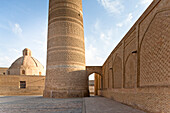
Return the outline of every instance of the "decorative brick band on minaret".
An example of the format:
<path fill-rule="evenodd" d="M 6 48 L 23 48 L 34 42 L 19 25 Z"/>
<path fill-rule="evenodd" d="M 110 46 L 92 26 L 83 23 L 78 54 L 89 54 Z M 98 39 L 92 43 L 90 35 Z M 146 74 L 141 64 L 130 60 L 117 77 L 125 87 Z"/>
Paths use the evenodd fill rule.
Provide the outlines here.
<path fill-rule="evenodd" d="M 64 98 L 81 97 L 88 96 L 88 77 L 86 76 L 85 65 L 85 57 L 84 36 L 83 20 L 82 5 L 82 0 L 50 0 L 49 3 L 49 10 L 48 31 L 48 35 L 47 60 L 47 64 L 46 81 L 45 86 L 44 97 L 57 98 Z"/>

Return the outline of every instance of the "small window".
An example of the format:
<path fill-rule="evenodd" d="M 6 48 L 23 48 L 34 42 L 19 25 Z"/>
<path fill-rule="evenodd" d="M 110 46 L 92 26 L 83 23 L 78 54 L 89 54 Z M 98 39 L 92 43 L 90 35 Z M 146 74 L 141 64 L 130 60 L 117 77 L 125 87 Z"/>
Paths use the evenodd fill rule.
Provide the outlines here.
<path fill-rule="evenodd" d="M 2 74 L 5 75 L 5 72 Z"/>
<path fill-rule="evenodd" d="M 10 71 L 8 71 L 8 75 L 10 75 Z"/>
<path fill-rule="evenodd" d="M 20 81 L 20 89 L 22 89 L 26 88 L 26 81 Z"/>
<path fill-rule="evenodd" d="M 25 70 L 22 70 L 22 74 L 25 75 Z"/>

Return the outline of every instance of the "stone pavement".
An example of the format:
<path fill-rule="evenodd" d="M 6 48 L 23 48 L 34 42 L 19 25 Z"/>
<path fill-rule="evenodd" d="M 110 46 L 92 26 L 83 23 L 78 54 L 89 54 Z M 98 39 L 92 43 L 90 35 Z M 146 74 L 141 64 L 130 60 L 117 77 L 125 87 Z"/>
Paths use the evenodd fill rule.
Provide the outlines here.
<path fill-rule="evenodd" d="M 38 96 L 0 96 L 0 113 L 145 113 L 142 111 L 140 111 L 114 101 L 103 97 L 92 97 L 84 98 L 64 99 L 57 99 L 45 98 Z"/>
<path fill-rule="evenodd" d="M 145 113 L 145 112 L 138 110 L 126 105 L 120 103 L 113 100 L 102 97 L 92 97 L 88 98 L 84 98 L 85 107 L 86 109 L 84 110 L 87 110 L 83 113 Z"/>

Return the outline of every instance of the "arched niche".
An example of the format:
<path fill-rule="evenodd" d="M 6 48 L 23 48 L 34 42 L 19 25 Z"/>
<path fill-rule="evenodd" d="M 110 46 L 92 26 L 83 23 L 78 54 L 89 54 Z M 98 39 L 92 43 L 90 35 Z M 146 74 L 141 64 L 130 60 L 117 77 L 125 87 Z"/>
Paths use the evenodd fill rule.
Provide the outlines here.
<path fill-rule="evenodd" d="M 124 76 L 125 80 L 125 83 L 124 84 L 125 88 L 135 88 L 137 85 L 137 54 L 133 53 L 130 53 L 125 62 L 125 78 Z"/>
<path fill-rule="evenodd" d="M 113 63 L 113 72 L 112 81 L 113 83 L 112 84 L 113 88 L 122 88 L 123 84 L 123 79 L 122 70 L 123 72 L 122 67 L 122 61 L 121 57 L 118 56 L 120 55 L 116 55 L 116 56 Z"/>
<path fill-rule="evenodd" d="M 165 10 L 157 12 L 151 21 L 142 39 L 140 46 L 140 56 L 139 54 L 140 62 L 140 86 L 149 86 L 162 85 L 166 85 L 170 84 L 169 79 L 169 68 L 168 64 L 170 61 L 170 49 L 169 51 L 170 45 L 170 25 L 169 27 L 170 19 L 170 10 L 168 9 Z"/>

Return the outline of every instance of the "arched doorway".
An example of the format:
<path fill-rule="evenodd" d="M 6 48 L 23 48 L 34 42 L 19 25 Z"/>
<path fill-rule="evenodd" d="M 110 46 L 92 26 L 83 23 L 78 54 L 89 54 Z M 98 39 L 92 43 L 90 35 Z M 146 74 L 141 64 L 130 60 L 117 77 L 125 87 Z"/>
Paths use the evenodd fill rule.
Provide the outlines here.
<path fill-rule="evenodd" d="M 86 66 L 86 74 L 88 78 L 89 95 L 91 96 L 100 95 L 100 93 L 99 93 L 102 88 L 103 90 L 103 83 L 102 70 L 102 66 Z"/>
<path fill-rule="evenodd" d="M 88 80 L 88 84 L 89 92 L 89 96 L 95 96 L 100 95 L 100 91 L 102 90 L 103 86 L 103 80 L 101 74 L 95 73 L 91 73 L 90 75 L 89 73 Z"/>

